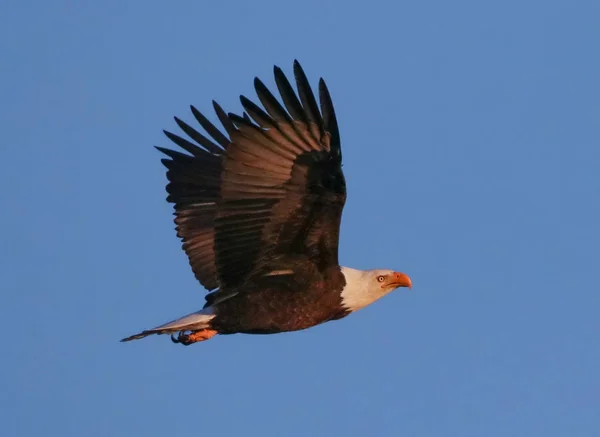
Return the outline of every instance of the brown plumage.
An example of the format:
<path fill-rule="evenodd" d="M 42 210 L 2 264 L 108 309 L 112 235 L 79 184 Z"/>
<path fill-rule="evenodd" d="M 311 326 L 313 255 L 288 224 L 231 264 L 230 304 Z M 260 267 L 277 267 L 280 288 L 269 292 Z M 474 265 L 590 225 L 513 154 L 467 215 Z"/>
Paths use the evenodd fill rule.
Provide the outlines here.
<path fill-rule="evenodd" d="M 283 106 L 257 77 L 253 83 L 264 110 L 242 95 L 243 115 L 227 114 L 213 101 L 214 109 L 225 131 L 221 131 L 195 108 L 191 108 L 195 118 L 211 139 L 176 117 L 176 122 L 190 140 L 165 131 L 166 136 L 188 154 L 158 147 L 169 158 L 161 160 L 167 169 L 167 200 L 174 204 L 176 228 L 196 278 L 209 292 L 203 310 L 123 340 L 127 341 L 148 335 L 180 332 L 177 342 L 187 344 L 212 336 L 207 333 L 273 333 L 303 329 L 347 315 L 365 299 L 358 291 L 370 292 L 376 285 L 383 290 L 384 280 L 375 285 L 375 277 L 356 275 L 338 264 L 338 242 L 341 217 L 346 198 L 346 187 L 341 165 L 342 158 L 338 126 L 330 94 L 323 80 L 319 81 L 320 106 L 316 101 L 306 76 L 296 60 L 294 70 L 298 95 L 278 66 L 274 70 L 275 81 L 283 102 Z M 401 286 L 409 283 L 392 272 L 387 272 L 391 286 Z M 360 279 L 348 289 L 347 275 Z"/>

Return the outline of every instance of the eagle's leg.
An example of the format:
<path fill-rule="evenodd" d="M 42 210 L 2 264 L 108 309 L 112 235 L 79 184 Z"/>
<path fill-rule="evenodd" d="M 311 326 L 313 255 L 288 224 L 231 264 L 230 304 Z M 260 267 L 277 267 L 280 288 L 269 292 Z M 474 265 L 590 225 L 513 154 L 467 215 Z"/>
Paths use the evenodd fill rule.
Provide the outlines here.
<path fill-rule="evenodd" d="M 201 329 L 203 330 L 193 331 L 188 334 L 184 331 L 180 331 L 177 336 L 178 337 L 171 336 L 171 340 L 175 343 L 179 343 L 186 346 L 194 343 L 207 340 L 211 338 L 219 332 L 211 329 Z"/>

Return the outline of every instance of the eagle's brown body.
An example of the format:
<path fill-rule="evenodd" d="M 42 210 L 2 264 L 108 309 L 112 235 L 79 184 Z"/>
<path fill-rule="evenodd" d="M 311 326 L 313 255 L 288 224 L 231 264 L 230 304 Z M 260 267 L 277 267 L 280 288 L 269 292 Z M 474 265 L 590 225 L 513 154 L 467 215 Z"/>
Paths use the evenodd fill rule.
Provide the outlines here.
<path fill-rule="evenodd" d="M 323 275 L 314 268 L 302 270 L 289 275 L 266 276 L 248 285 L 249 288 L 219 305 L 217 311 L 217 317 L 210 322 L 210 327 L 223 334 L 235 333 L 266 334 L 305 329 L 330 320 L 338 319 L 349 314 L 349 310 L 342 308 L 341 292 L 345 285 L 345 280 L 339 268 L 332 267 Z"/>

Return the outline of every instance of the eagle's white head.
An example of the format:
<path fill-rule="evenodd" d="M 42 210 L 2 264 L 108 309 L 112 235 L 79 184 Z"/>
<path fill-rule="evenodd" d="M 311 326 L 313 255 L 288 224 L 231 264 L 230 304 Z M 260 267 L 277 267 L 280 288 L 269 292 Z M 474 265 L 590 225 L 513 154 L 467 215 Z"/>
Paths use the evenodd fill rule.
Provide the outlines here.
<path fill-rule="evenodd" d="M 342 301 L 342 305 L 352 312 L 356 311 L 374 302 L 399 287 L 405 287 L 412 288 L 412 283 L 410 277 L 406 274 L 389 270 L 378 269 L 365 271 L 342 267 L 341 270 L 346 280 L 346 285 L 341 293 Z"/>

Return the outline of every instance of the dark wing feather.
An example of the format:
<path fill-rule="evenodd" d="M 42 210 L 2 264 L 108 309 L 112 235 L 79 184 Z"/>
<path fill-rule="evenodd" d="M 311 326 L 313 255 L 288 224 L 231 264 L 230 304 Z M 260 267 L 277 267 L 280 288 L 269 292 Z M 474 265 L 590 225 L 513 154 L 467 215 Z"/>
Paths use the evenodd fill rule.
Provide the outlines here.
<path fill-rule="evenodd" d="M 177 235 L 182 239 L 182 247 L 187 255 L 195 276 L 206 289 L 213 290 L 219 287 L 217 276 L 214 249 L 214 220 L 220 195 L 220 178 L 224 153 L 230 140 L 222 133 L 195 108 L 191 107 L 194 117 L 214 140 L 214 142 L 178 118 L 174 118 L 177 124 L 196 144 L 165 130 L 166 136 L 190 154 L 189 155 L 160 147 L 156 147 L 171 159 L 162 159 L 163 163 L 167 169 L 167 177 L 169 181 L 166 188 L 168 193 L 167 200 L 174 204 Z M 220 108 L 215 103 L 215 109 L 218 115 Z M 233 124 L 226 124 L 225 128 L 231 128 Z"/>
<path fill-rule="evenodd" d="M 339 156 L 339 160 L 341 161 L 341 142 L 337 120 L 332 100 L 328 89 L 324 80 L 321 78 L 319 81 L 319 88 L 320 102 L 322 111 L 322 115 L 324 123 L 324 129 L 331 135 L 331 151 L 334 155 Z"/>
<path fill-rule="evenodd" d="M 204 115 L 193 106 L 190 106 L 192 112 L 195 118 L 210 136 L 216 141 L 224 148 L 227 148 L 230 142 L 228 138 L 219 131 Z M 213 101 L 213 105 L 218 115 L 221 111 L 225 115 L 221 108 L 217 103 Z M 230 126 L 231 130 L 225 125 L 226 130 L 230 133 L 234 130 L 233 125 Z"/>
<path fill-rule="evenodd" d="M 307 122 L 306 115 L 298 98 L 286 76 L 279 67 L 275 67 L 274 70 L 275 81 L 286 108 L 293 119 Z"/>
<path fill-rule="evenodd" d="M 294 65 L 294 70 L 300 99 L 309 123 L 309 127 L 313 130 L 315 124 L 319 129 L 319 133 L 315 137 L 320 138 L 323 133 L 323 121 L 320 113 L 313 93 L 309 83 L 305 74 L 299 63 L 295 60 Z"/>

